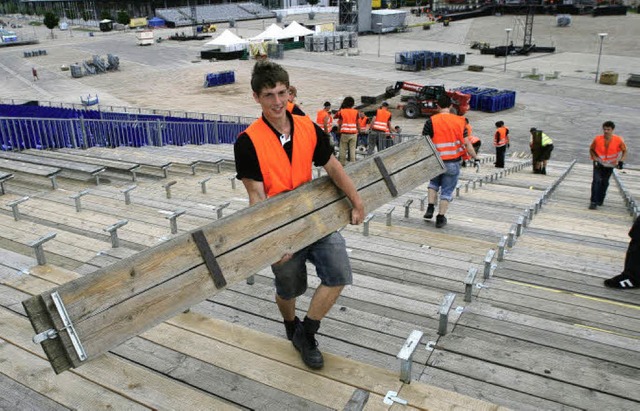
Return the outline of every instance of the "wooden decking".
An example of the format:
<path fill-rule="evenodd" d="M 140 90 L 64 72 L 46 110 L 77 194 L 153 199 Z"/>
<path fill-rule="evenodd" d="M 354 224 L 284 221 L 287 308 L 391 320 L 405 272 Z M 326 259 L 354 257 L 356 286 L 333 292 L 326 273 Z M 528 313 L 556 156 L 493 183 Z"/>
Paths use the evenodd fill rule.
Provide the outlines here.
<path fill-rule="evenodd" d="M 395 391 L 415 409 L 603 409 L 630 410 L 640 407 L 640 290 L 617 291 L 604 288 L 602 280 L 621 272 L 632 219 L 612 179 L 605 205 L 594 211 L 587 210 L 591 177 L 591 166 L 576 164 L 529 222 L 501 262 L 494 258 L 491 278 L 483 279 L 485 257 L 520 218 L 570 166 L 565 163 L 550 163 L 548 176 L 533 175 L 528 167 L 466 190 L 463 185 L 448 214 L 449 224 L 442 230 L 423 220 L 419 201 L 426 193 L 426 184 L 373 212 L 366 237 L 361 226 L 343 228 L 355 277 L 321 325 L 319 340 L 327 362 L 321 372 L 308 371 L 286 338 L 273 297 L 272 274 L 268 268 L 256 273 L 254 285 L 240 283 L 118 347 L 109 354 L 69 372 L 55 376 L 39 347 L 30 341 L 33 334 L 20 301 L 172 237 L 166 215 L 180 208 L 188 212 L 177 219 L 179 232 L 191 230 L 217 218 L 214 208 L 228 202 L 224 215 L 248 206 L 241 183 L 232 189 L 230 169 L 198 168 L 195 176 L 187 169 L 172 169 L 170 179 L 176 180 L 169 199 L 158 176 L 140 174 L 129 205 L 125 205 L 122 191 L 133 184 L 125 174 L 100 185 L 59 177 L 57 190 L 44 189 L 38 181 L 21 174 L 6 183 L 0 219 L 0 409 L 139 409 L 343 409 L 357 389 L 371 393 L 365 409 L 400 408 L 382 403 L 387 391 Z M 398 352 L 413 329 L 425 334 L 414 355 L 411 385 L 400 382 Z M 43 245 L 49 265 L 38 266 L 28 243 L 50 232 L 58 232 L 55 239 Z M 188 158 L 188 149 L 211 152 L 212 158 L 227 158 L 230 146 L 168 149 L 165 157 Z M 439 308 L 446 293 L 456 293 L 445 336 L 438 334 Z M 124 218 L 130 221 L 118 231 L 122 247 L 113 249 L 103 228 Z M 640 193 L 640 173 L 631 169 L 618 174 L 631 193 Z M 464 281 L 470 267 L 479 268 L 471 302 L 464 302 Z M 479 172 L 465 168 L 460 182 L 491 176 L 496 170 L 486 163 Z M 309 291 L 297 301 L 302 317 L 318 281 L 310 265 Z M 15 221 L 6 203 L 26 196 L 31 198 L 20 205 L 21 221 Z M 88 188 L 90 192 L 82 197 L 82 210 L 77 213 L 72 195 Z M 135 163 L 151 162 L 157 153 L 139 151 Z M 207 194 L 202 193 L 199 181 L 210 176 Z M 519 165 L 524 159 L 511 159 L 506 166 Z M 387 225 L 387 212 L 393 207 L 391 225 Z M 405 218 L 406 200 L 413 201 Z"/>

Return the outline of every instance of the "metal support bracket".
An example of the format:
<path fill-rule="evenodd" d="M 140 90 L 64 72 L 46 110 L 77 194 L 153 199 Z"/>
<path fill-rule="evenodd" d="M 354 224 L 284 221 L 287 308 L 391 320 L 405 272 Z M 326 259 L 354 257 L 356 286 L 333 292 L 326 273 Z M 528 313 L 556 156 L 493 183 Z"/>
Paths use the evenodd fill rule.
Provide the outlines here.
<path fill-rule="evenodd" d="M 232 189 L 235 190 L 236 188 L 236 177 L 234 176 L 230 177 L 229 178 L 229 179 L 231 182 Z"/>
<path fill-rule="evenodd" d="M 198 182 L 200 184 L 202 193 L 205 194 L 207 193 L 206 183 L 211 180 L 212 177 L 208 177 L 204 179 L 203 179 Z"/>
<path fill-rule="evenodd" d="M 484 260 L 484 279 L 488 279 L 491 275 L 492 261 L 496 253 L 494 249 L 490 249 L 487 253 Z"/>
<path fill-rule="evenodd" d="M 447 334 L 448 319 L 448 315 L 452 305 L 455 299 L 456 295 L 455 293 L 448 293 L 444 298 L 440 306 L 439 315 L 439 325 L 438 334 L 442 336 Z"/>
<path fill-rule="evenodd" d="M 137 172 L 141 169 L 141 165 L 138 165 L 136 166 L 129 171 L 132 173 L 132 180 L 133 182 L 137 182 Z"/>
<path fill-rule="evenodd" d="M 163 173 L 164 178 L 168 178 L 168 170 L 171 166 L 173 164 L 168 164 L 163 166 L 162 165 L 161 169 Z"/>
<path fill-rule="evenodd" d="M 228 207 L 230 206 L 230 202 L 227 202 L 215 207 L 214 208 L 214 209 L 216 212 L 217 219 L 219 219 L 223 217 L 223 210 Z"/>
<path fill-rule="evenodd" d="M 112 248 L 117 248 L 120 246 L 118 237 L 117 230 L 128 223 L 128 220 L 120 220 L 114 224 L 104 229 L 104 231 L 109 232 L 112 246 Z"/>
<path fill-rule="evenodd" d="M 523 228 L 524 222 L 524 218 L 523 216 L 519 216 L 517 219 L 516 226 L 516 236 L 518 237 L 522 235 Z"/>
<path fill-rule="evenodd" d="M 471 302 L 472 298 L 472 293 L 473 285 L 475 281 L 478 271 L 479 270 L 475 267 L 470 267 L 466 278 L 464 282 L 465 286 L 465 292 L 464 301 L 467 302 Z"/>
<path fill-rule="evenodd" d="M 43 248 L 44 243 L 51 240 L 56 237 L 56 233 L 50 233 L 42 237 L 29 243 L 28 245 L 33 248 L 36 255 L 38 265 L 46 265 L 46 260 Z"/>
<path fill-rule="evenodd" d="M 75 328 L 67 311 L 62 300 L 57 291 L 51 294 L 51 297 L 54 303 L 64 326 L 60 331 L 65 330 L 68 334 L 73 346 L 80 361 L 84 361 L 87 359 L 87 355 L 77 334 Z"/>
<path fill-rule="evenodd" d="M 166 197 L 167 199 L 171 199 L 171 186 L 172 186 L 178 183 L 176 182 L 178 181 L 174 180 L 163 185 L 163 186 L 165 189 L 166 193 Z"/>
<path fill-rule="evenodd" d="M 392 214 L 395 208 L 395 206 L 393 206 L 387 210 L 385 214 L 386 214 L 386 224 L 387 226 L 391 226 L 392 224 Z"/>
<path fill-rule="evenodd" d="M 221 172 L 221 166 L 223 162 L 223 159 L 219 159 L 214 162 L 215 167 L 216 165 L 217 174 L 220 174 Z"/>
<path fill-rule="evenodd" d="M 219 289 L 227 285 L 227 283 L 223 275 L 220 267 L 210 247 L 202 230 L 199 230 L 192 233 L 192 238 L 197 247 L 212 278 L 215 286 Z"/>
<path fill-rule="evenodd" d="M 363 222 L 363 234 L 364 236 L 368 236 L 369 234 L 369 222 L 373 219 L 375 215 L 373 213 L 369 213 L 365 218 Z"/>
<path fill-rule="evenodd" d="M 107 169 L 103 169 L 101 170 L 96 172 L 92 175 L 95 177 L 96 181 L 96 185 L 99 186 L 100 184 L 100 178 L 101 174 L 105 172 L 106 170 Z"/>
<path fill-rule="evenodd" d="M 400 380 L 408 384 L 411 382 L 412 358 L 418 346 L 423 335 L 423 332 L 417 330 L 413 330 L 405 342 L 397 356 L 397 358 L 401 360 L 401 365 Z"/>
<path fill-rule="evenodd" d="M 320 178 L 322 174 L 322 169 L 321 167 L 317 167 L 315 168 L 316 174 L 316 178 Z"/>
<path fill-rule="evenodd" d="M 504 236 L 499 240 L 498 244 L 498 248 L 497 261 L 502 261 L 504 260 L 505 252 L 505 248 L 507 243 L 508 237 Z"/>
<path fill-rule="evenodd" d="M 7 203 L 7 206 L 11 207 L 13 216 L 15 221 L 19 221 L 21 217 L 20 211 L 19 210 L 18 205 L 29 200 L 30 197 L 27 196 L 20 199 Z"/>
<path fill-rule="evenodd" d="M 405 202 L 404 207 L 404 216 L 405 218 L 409 218 L 410 205 L 413 203 L 413 199 L 409 199 Z"/>
<path fill-rule="evenodd" d="M 176 234 L 178 233 L 177 220 L 178 217 L 186 213 L 186 210 L 181 209 L 174 211 L 174 212 L 165 218 L 169 219 L 170 223 L 171 234 Z"/>
<path fill-rule="evenodd" d="M 86 190 L 81 191 L 76 194 L 72 196 L 69 197 L 73 199 L 74 199 L 75 204 L 76 212 L 80 212 L 82 210 L 81 199 L 82 196 L 89 194 L 89 189 L 84 189 Z"/>
<path fill-rule="evenodd" d="M 131 191 L 137 188 L 137 185 L 132 185 L 126 188 L 127 189 L 122 190 L 123 195 L 124 193 L 125 203 L 126 205 L 130 205 L 131 204 L 131 200 L 130 193 Z"/>
<path fill-rule="evenodd" d="M 4 184 L 9 180 L 13 179 L 14 177 L 14 175 L 12 174 L 7 176 L 1 181 L 0 182 L 0 195 L 4 195 L 5 193 L 5 188 Z"/>
<path fill-rule="evenodd" d="M 429 195 L 424 195 L 424 196 L 420 198 L 420 211 L 425 211 L 425 204 L 427 200 L 428 196 Z"/>
<path fill-rule="evenodd" d="M 380 157 L 374 157 L 374 161 L 380 172 L 386 184 L 389 191 L 394 198 L 398 196 L 398 192 L 386 168 L 383 161 Z"/>
<path fill-rule="evenodd" d="M 383 400 L 384 404 L 388 405 L 392 405 L 396 403 L 403 405 L 407 405 L 408 403 L 407 401 L 397 396 L 399 394 L 395 391 L 388 391 L 385 396 Z"/>
<path fill-rule="evenodd" d="M 196 161 L 190 165 L 191 171 L 192 171 L 192 175 L 196 175 L 196 167 L 201 164 L 200 161 Z"/>

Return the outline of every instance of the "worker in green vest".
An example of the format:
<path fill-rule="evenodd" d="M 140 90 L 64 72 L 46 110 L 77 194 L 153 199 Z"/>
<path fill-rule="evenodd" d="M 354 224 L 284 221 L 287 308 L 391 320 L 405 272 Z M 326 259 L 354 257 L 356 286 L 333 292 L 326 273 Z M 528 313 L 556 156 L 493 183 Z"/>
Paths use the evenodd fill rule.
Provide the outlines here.
<path fill-rule="evenodd" d="M 553 140 L 545 133 L 533 127 L 530 130 L 531 135 L 529 144 L 532 152 L 533 162 L 533 170 L 534 174 L 546 174 L 546 166 L 554 147 L 553 144 Z"/>

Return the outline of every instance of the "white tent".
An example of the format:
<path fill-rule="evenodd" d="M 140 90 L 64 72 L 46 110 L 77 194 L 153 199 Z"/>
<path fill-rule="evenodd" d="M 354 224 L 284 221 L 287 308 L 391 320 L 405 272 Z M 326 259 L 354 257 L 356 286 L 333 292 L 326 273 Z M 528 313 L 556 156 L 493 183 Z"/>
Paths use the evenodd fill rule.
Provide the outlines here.
<path fill-rule="evenodd" d="M 243 50 L 247 48 L 248 41 L 237 36 L 233 33 L 227 29 L 224 32 L 214 39 L 204 44 L 203 47 L 207 47 L 213 49 L 219 49 L 224 52 Z"/>
<path fill-rule="evenodd" d="M 283 37 L 281 35 L 283 29 L 277 25 L 278 24 L 273 23 L 263 32 L 254 37 L 251 38 L 251 40 L 276 40 Z"/>
<path fill-rule="evenodd" d="M 315 33 L 314 31 L 307 28 L 294 21 L 284 29 L 280 35 L 279 39 L 288 38 L 292 38 L 296 39 L 303 36 L 310 35 Z"/>

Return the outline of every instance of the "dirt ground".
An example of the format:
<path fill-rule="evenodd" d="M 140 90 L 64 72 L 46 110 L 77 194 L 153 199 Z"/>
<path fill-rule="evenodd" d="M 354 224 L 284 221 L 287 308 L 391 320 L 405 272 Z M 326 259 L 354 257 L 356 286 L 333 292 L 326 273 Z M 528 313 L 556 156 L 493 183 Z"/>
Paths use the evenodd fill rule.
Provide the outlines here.
<path fill-rule="evenodd" d="M 570 27 L 557 27 L 555 16 L 535 16 L 533 35 L 535 45 L 556 47 L 556 53 L 508 57 L 506 67 L 504 58 L 483 55 L 469 46 L 476 41 L 487 42 L 496 47 L 506 43 L 505 27 L 513 28 L 510 39 L 518 46 L 523 42 L 524 16 L 493 16 L 454 22 L 448 28 L 438 24 L 430 30 L 415 28 L 403 33 L 359 36 L 358 56 L 348 56 L 337 53 L 312 53 L 301 50 L 287 51 L 280 63 L 288 69 L 292 82 L 298 89 L 298 102 L 312 118 L 326 99 L 336 106 L 348 95 L 356 97 L 379 94 L 399 80 L 428 84 L 444 84 L 448 89 L 464 85 L 516 90 L 516 106 L 512 109 L 495 113 L 472 111 L 467 116 L 489 151 L 495 121 L 502 120 L 510 127 L 513 140 L 512 151 L 528 151 L 529 127 L 536 126 L 554 138 L 554 159 L 588 161 L 587 146 L 605 120 L 613 120 L 630 147 L 629 164 L 637 164 L 640 157 L 634 150 L 639 133 L 636 120 L 640 112 L 640 89 L 625 86 L 629 73 L 640 73 L 640 45 L 636 42 L 640 31 L 640 16 L 631 14 L 626 16 L 573 16 Z M 40 41 L 38 45 L 0 48 L 0 100 L 38 100 L 80 104 L 80 96 L 98 95 L 102 106 L 112 105 L 250 116 L 259 116 L 259 108 L 252 98 L 249 83 L 253 61 L 203 61 L 198 58 L 204 42 L 183 42 L 165 41 L 144 47 L 136 45 L 135 34 L 131 32 L 89 34 L 77 28 L 71 31 L 53 30 L 56 38 L 51 39 L 49 29 L 24 25 L 17 34 L 37 36 Z M 465 65 L 418 72 L 399 71 L 395 65 L 395 53 L 403 50 L 431 50 L 466 54 Z M 60 67 L 90 58 L 95 54 L 105 57 L 109 53 L 119 56 L 120 69 L 115 72 L 75 79 Z M 603 42 L 600 71 L 614 71 L 619 75 L 618 85 L 602 85 L 594 82 L 600 43 L 599 32 L 608 33 Z M 217 87 L 203 88 L 205 74 L 234 69 L 237 83 Z M 231 30 L 245 38 L 255 36 L 274 20 L 240 22 Z M 401 125 L 404 133 L 420 133 L 425 119 L 408 120 L 396 109 L 392 123 Z M 543 81 L 521 78 L 533 69 L 550 76 L 556 72 L 560 77 Z M 189 28 L 156 30 L 156 36 L 166 38 L 174 32 L 189 32 Z M 47 56 L 23 57 L 24 51 L 46 49 Z M 316 22 L 336 21 L 336 14 L 317 14 Z M 468 63 L 485 66 L 482 72 L 467 72 Z M 306 22 L 306 16 L 288 16 L 287 21 Z M 31 67 L 37 68 L 40 80 L 32 81 Z M 409 15 L 409 24 L 420 20 Z M 400 100 L 396 98 L 390 101 L 393 108 Z M 226 27 L 221 23 L 219 33 Z"/>

